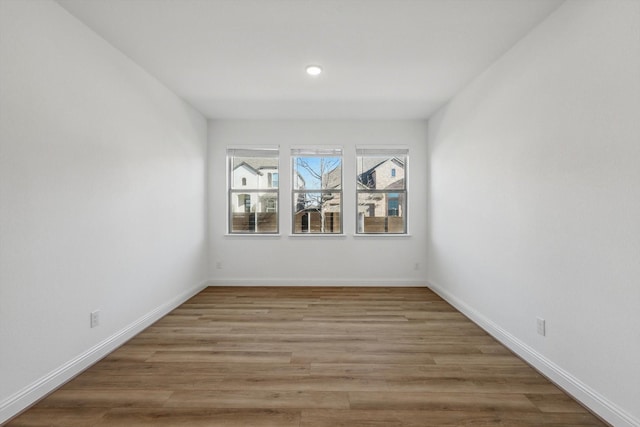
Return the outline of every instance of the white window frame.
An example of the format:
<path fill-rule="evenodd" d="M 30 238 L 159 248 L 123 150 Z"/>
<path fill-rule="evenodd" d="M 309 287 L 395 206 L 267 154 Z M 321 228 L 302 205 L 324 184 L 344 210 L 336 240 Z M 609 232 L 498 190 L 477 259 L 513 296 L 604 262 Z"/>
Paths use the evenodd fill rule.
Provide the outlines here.
<path fill-rule="evenodd" d="M 226 153 L 227 175 L 227 235 L 275 235 L 279 234 L 280 221 L 279 208 L 280 205 L 279 198 L 280 189 L 271 185 L 260 188 L 260 184 L 256 187 L 247 186 L 245 178 L 233 188 L 233 157 L 261 158 L 268 158 L 276 160 L 276 171 L 280 173 L 280 155 L 278 146 L 258 146 L 244 147 L 227 147 Z M 233 205 L 237 197 L 241 195 L 251 195 L 257 193 L 274 195 L 275 203 L 276 224 L 275 231 L 266 231 L 258 229 L 257 214 L 260 212 L 254 212 L 253 225 L 253 230 L 247 230 L 233 231 Z M 271 174 L 275 171 L 268 171 L 267 173 Z M 268 181 L 265 175 L 265 183 Z"/>
<path fill-rule="evenodd" d="M 342 146 L 303 146 L 301 147 L 292 147 L 290 152 L 291 182 L 291 232 L 292 236 L 343 236 L 344 234 L 344 176 L 344 151 Z M 297 198 L 302 194 L 335 194 L 339 194 L 340 199 L 339 216 L 339 232 L 312 232 L 310 228 L 305 231 L 296 231 Z M 340 183 L 339 188 L 327 189 L 303 189 L 295 188 L 299 180 L 296 174 L 296 163 L 295 159 L 299 157 L 340 157 Z M 308 218 L 311 218 L 309 212 Z"/>
<path fill-rule="evenodd" d="M 409 235 L 409 215 L 408 217 L 409 195 L 408 187 L 409 181 L 409 148 L 402 146 L 356 146 L 356 195 L 355 199 L 356 209 L 356 235 L 367 236 L 365 235 L 384 236 L 386 235 L 397 236 Z M 360 212 L 360 195 L 365 193 L 372 194 L 378 194 L 382 197 L 387 197 L 387 201 L 390 194 L 399 194 L 399 198 L 405 202 L 399 204 L 398 209 L 402 208 L 402 215 L 404 227 L 403 232 L 392 232 L 388 231 L 378 232 L 364 232 L 364 216 Z M 403 176 L 404 182 L 404 188 L 400 189 L 392 188 L 378 189 L 360 188 L 359 173 L 366 172 L 360 170 L 359 165 L 362 157 L 386 159 L 404 158 Z M 384 207 L 385 216 L 389 218 L 388 211 L 389 207 L 386 203 Z M 396 173 L 393 178 L 397 177 L 398 169 L 396 166 Z"/>

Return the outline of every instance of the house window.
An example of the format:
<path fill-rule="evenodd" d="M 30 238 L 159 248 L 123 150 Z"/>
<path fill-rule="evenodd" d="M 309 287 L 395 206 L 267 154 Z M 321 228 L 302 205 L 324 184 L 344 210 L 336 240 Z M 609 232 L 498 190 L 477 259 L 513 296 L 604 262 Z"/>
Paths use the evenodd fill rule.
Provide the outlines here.
<path fill-rule="evenodd" d="M 277 172 L 271 172 L 267 173 L 267 186 L 270 188 L 278 188 L 279 186 L 279 180 L 278 176 L 279 176 Z"/>
<path fill-rule="evenodd" d="M 396 217 L 399 216 L 399 199 L 400 201 L 399 193 L 388 193 L 387 212 L 387 216 L 391 217 L 394 216 Z"/>
<path fill-rule="evenodd" d="M 238 197 L 238 212 L 242 212 L 247 213 L 251 212 L 251 196 L 248 194 L 239 194 Z"/>
<path fill-rule="evenodd" d="M 357 234 L 407 234 L 407 185 L 406 187 L 408 150 L 403 148 L 372 148 L 356 147 L 357 168 L 356 166 L 357 175 L 356 189 L 357 195 Z"/>
<path fill-rule="evenodd" d="M 292 221 L 294 234 L 342 234 L 342 149 L 327 147 L 292 148 Z"/>
<path fill-rule="evenodd" d="M 273 175 L 277 176 L 279 165 L 279 152 L 277 148 L 266 147 L 266 148 L 227 148 L 228 178 L 228 233 L 233 234 L 269 234 L 278 233 L 278 194 L 277 180 L 274 186 Z"/>

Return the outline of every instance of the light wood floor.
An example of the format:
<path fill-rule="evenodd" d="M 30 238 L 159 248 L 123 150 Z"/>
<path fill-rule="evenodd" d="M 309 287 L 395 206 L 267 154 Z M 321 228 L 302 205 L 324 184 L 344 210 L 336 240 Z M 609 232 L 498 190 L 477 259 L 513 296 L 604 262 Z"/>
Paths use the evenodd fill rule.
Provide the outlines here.
<path fill-rule="evenodd" d="M 591 426 L 604 424 L 428 289 L 420 288 L 241 288 L 207 288 L 79 376 L 12 421 L 9 426 L 272 426 L 276 427 L 399 426 Z"/>

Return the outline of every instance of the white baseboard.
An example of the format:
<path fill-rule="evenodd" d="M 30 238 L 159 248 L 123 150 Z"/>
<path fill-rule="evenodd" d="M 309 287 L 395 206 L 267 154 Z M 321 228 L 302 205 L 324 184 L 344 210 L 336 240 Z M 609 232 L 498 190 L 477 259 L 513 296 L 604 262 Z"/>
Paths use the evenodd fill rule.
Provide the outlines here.
<path fill-rule="evenodd" d="M 156 321 L 208 286 L 209 282 L 203 282 L 156 308 L 122 329 L 46 375 L 37 380 L 0 402 L 0 424 L 4 423 L 77 375 L 113 351 Z"/>
<path fill-rule="evenodd" d="M 308 287 L 312 286 L 323 287 L 427 287 L 427 283 L 423 280 L 407 280 L 403 279 L 381 280 L 336 279 L 213 279 L 209 281 L 209 286 L 254 286 L 258 287 L 263 286 Z"/>
<path fill-rule="evenodd" d="M 594 390 L 550 360 L 508 332 L 460 299 L 443 288 L 432 282 L 427 282 L 428 287 L 487 332 L 519 356 L 553 382 L 604 420 L 615 426 L 640 427 L 640 421 Z"/>

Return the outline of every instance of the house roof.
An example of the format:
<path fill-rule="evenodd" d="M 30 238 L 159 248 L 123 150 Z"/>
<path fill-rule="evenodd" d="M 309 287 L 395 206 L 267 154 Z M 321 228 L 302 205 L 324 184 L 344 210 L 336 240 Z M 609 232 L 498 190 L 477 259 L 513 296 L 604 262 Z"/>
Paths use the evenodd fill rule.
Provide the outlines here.
<path fill-rule="evenodd" d="M 358 169 L 365 171 L 358 175 L 358 184 L 364 188 L 375 188 L 376 184 L 374 176 L 374 172 L 382 165 L 390 161 L 396 164 L 402 168 L 404 168 L 404 161 L 396 157 L 382 159 L 378 157 L 361 157 L 362 162 Z M 402 187 L 394 187 L 397 188 L 404 188 L 404 179 L 393 182 L 395 183 L 401 181 L 403 182 Z M 392 184 L 386 188 L 391 188 Z"/>
<path fill-rule="evenodd" d="M 278 169 L 278 163 L 277 159 L 271 158 L 242 158 L 234 158 L 233 170 L 236 170 L 239 166 L 245 165 L 254 171 L 258 174 L 262 174 L 260 171 L 263 169 Z"/>
<path fill-rule="evenodd" d="M 395 181 L 393 182 L 384 189 L 396 189 L 401 190 L 405 189 L 405 180 L 406 179 L 402 178 Z"/>

